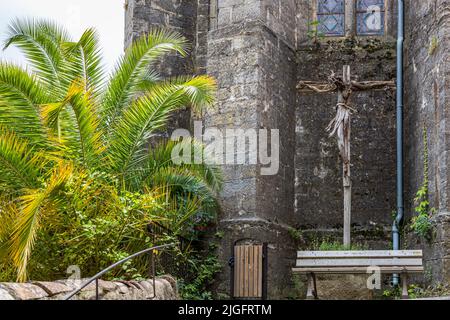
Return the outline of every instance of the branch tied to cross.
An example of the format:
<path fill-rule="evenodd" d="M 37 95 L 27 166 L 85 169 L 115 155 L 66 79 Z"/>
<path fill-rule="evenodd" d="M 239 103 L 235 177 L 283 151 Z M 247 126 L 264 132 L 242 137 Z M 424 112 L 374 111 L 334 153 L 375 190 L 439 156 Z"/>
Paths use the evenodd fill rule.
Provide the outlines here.
<path fill-rule="evenodd" d="M 352 114 L 356 113 L 357 109 L 351 106 L 350 99 L 353 92 L 372 91 L 393 91 L 397 88 L 394 80 L 388 81 L 364 81 L 362 82 L 351 79 L 351 69 L 349 65 L 343 67 L 343 77 L 339 77 L 333 71 L 326 81 L 300 81 L 296 88 L 303 94 L 309 94 L 313 93 L 318 94 L 337 92 L 338 96 L 338 100 L 336 106 L 336 116 L 329 124 L 326 129 L 330 136 L 336 136 L 340 155 L 343 165 L 344 208 L 344 245 L 350 246 L 351 242 L 351 197 L 352 193 L 351 172 L 351 156 L 350 149 L 351 127 Z"/>

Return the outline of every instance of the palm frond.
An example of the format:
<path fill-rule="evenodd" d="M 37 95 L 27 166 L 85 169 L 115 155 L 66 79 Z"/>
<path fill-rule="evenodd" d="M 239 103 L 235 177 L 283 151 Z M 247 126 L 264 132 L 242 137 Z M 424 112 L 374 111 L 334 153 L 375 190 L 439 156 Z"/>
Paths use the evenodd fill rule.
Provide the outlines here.
<path fill-rule="evenodd" d="M 59 102 L 54 102 L 42 104 L 40 112 L 45 125 L 52 131 L 53 135 L 58 136 L 58 138 L 61 138 L 60 120 L 62 112 L 66 107 L 68 103 L 68 99 L 66 98 Z"/>
<path fill-rule="evenodd" d="M 46 131 L 43 125 L 39 112 L 39 105 L 45 102 L 49 99 L 43 87 L 40 85 L 35 76 L 31 75 L 20 67 L 5 63 L 0 62 L 0 124 L 13 130 L 22 137 L 25 137 L 34 143 L 41 144 L 45 144 L 46 138 Z"/>
<path fill-rule="evenodd" d="M 112 75 L 107 88 L 104 104 L 104 113 L 106 117 L 106 125 L 108 126 L 115 122 L 115 118 L 121 113 L 135 96 L 141 92 L 142 86 L 148 82 L 149 78 L 148 76 L 151 65 L 157 61 L 165 54 L 172 52 L 180 54 L 183 56 L 186 55 L 186 40 L 179 34 L 171 31 L 159 30 L 152 30 L 147 35 L 142 37 L 133 44 L 119 61 Z M 156 74 L 151 71 L 150 75 Z"/>
<path fill-rule="evenodd" d="M 61 47 L 62 43 L 70 42 L 70 38 L 65 29 L 60 27 L 54 23 L 46 20 L 26 19 L 16 19 L 11 22 L 9 26 L 9 32 L 4 44 L 4 50 L 13 44 L 22 50 L 30 64 L 37 73 L 41 81 L 47 84 L 49 89 L 55 90 L 59 89 L 61 84 L 67 81 L 64 71 L 65 61 L 63 51 Z"/>
<path fill-rule="evenodd" d="M 148 188 L 156 188 L 165 186 L 174 192 L 178 190 L 186 194 L 191 194 L 196 196 L 201 201 L 208 201 L 215 198 L 217 192 L 211 188 L 202 178 L 192 173 L 192 171 L 182 167 L 161 167 L 155 169 L 146 181 Z"/>
<path fill-rule="evenodd" d="M 31 252 L 37 237 L 37 233 L 41 225 L 43 215 L 56 210 L 60 202 L 58 198 L 58 192 L 70 178 L 73 172 L 73 165 L 65 163 L 60 163 L 52 172 L 48 180 L 47 187 L 40 189 L 30 189 L 26 195 L 22 196 L 19 200 L 21 204 L 20 212 L 15 220 L 11 237 L 9 251 L 13 262 L 17 269 L 17 281 L 26 281 L 27 277 L 27 267 Z"/>
<path fill-rule="evenodd" d="M 171 113 L 177 110 L 184 108 L 189 105 L 193 106 L 210 104 L 213 100 L 212 93 L 215 88 L 215 83 L 210 77 L 195 77 L 182 84 L 178 84 L 165 83 L 154 86 L 152 90 L 145 95 L 137 99 L 124 113 L 117 125 L 113 127 L 112 136 L 110 140 L 110 158 L 113 164 L 113 168 L 125 179 L 128 171 L 141 170 L 148 156 L 148 152 L 146 152 L 146 145 L 151 135 L 164 127 Z"/>
<path fill-rule="evenodd" d="M 209 76 L 205 75 L 201 75 L 199 76 L 180 76 L 166 80 L 165 83 L 175 86 L 179 86 L 183 88 L 184 94 L 184 104 L 188 106 L 195 112 L 199 115 L 203 110 L 212 106 L 215 100 L 215 93 L 217 89 L 217 83 L 215 79 Z"/>
<path fill-rule="evenodd" d="M 165 229 L 170 231 L 173 234 L 179 235 L 183 235 L 186 228 L 186 223 L 194 218 L 198 212 L 202 207 L 202 201 L 197 197 L 190 195 L 186 196 L 185 200 L 182 204 L 177 198 L 170 190 L 170 188 L 166 188 L 167 195 L 165 199 L 159 199 L 160 204 L 164 209 L 164 214 L 158 223 L 160 225 L 164 226 Z"/>
<path fill-rule="evenodd" d="M 14 222 L 18 214 L 18 210 L 16 202 L 12 201 L 11 197 L 8 195 L 0 195 L 0 248 L 0 262 L 6 262 L 7 258 L 9 254 L 9 250 L 8 243 Z"/>
<path fill-rule="evenodd" d="M 45 166 L 46 162 L 45 158 L 38 152 L 34 152 L 33 150 L 26 141 L 21 139 L 14 133 L 8 129 L 0 126 L 0 182 L 7 184 L 11 189 L 18 188 L 35 188 L 39 183 L 39 179 L 41 176 L 41 172 Z"/>
<path fill-rule="evenodd" d="M 90 92 L 84 92 L 84 88 L 80 87 L 75 84 L 75 85 L 71 87 L 68 94 L 70 105 L 71 105 L 76 116 L 78 128 L 79 138 L 82 150 L 81 149 L 81 154 L 83 161 L 86 165 L 91 165 L 100 160 L 100 155 L 104 150 L 104 146 L 101 140 L 102 138 L 102 133 L 98 126 L 100 122 L 94 98 L 92 99 Z"/>
<path fill-rule="evenodd" d="M 194 139 L 183 139 L 183 141 L 171 141 L 159 144 L 158 146 L 150 151 L 148 162 L 148 166 L 143 172 L 143 178 L 151 180 L 154 172 L 162 168 L 177 167 L 188 172 L 192 175 L 203 180 L 213 191 L 217 192 L 221 190 L 223 185 L 223 175 L 220 169 L 216 166 L 209 164 L 213 162 L 212 156 L 208 154 L 204 145 Z M 175 153 L 180 150 L 190 150 L 190 154 L 188 155 L 190 162 L 186 163 L 182 163 L 181 159 L 176 159 L 176 157 L 180 157 L 180 155 Z"/>
<path fill-rule="evenodd" d="M 99 127 L 99 116 L 97 113 L 97 106 L 95 100 L 90 93 L 85 91 L 86 90 L 82 79 L 80 83 L 76 81 L 71 85 L 65 98 L 62 102 L 45 105 L 42 110 L 42 114 L 49 128 L 53 130 L 58 136 L 60 143 L 68 148 L 67 152 L 78 153 L 77 158 L 81 158 L 81 162 L 86 165 L 91 165 L 95 162 L 99 161 L 99 155 L 103 152 L 104 147 L 101 141 L 102 133 Z M 61 127 L 61 116 L 67 106 L 71 107 L 74 123 Z"/>
<path fill-rule="evenodd" d="M 71 75 L 71 79 L 73 80 L 77 79 L 83 83 L 85 92 L 91 92 L 96 96 L 99 94 L 102 84 L 104 76 L 101 53 L 98 34 L 95 29 L 88 29 L 83 34 L 78 42 L 65 43 L 63 46 L 68 62 L 68 71 Z"/>
<path fill-rule="evenodd" d="M 140 82 L 136 84 L 136 89 L 138 92 L 142 92 L 142 93 L 150 91 L 156 85 L 161 82 L 161 75 L 155 70 L 153 70 L 149 69 L 142 77 Z"/>

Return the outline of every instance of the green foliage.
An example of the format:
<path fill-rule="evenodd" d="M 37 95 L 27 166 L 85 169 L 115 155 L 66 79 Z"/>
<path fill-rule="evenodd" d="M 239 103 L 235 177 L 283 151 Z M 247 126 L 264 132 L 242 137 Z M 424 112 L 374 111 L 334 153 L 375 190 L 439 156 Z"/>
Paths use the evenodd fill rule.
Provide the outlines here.
<path fill-rule="evenodd" d="M 226 234 L 222 231 L 218 231 L 217 233 L 216 231 L 215 237 L 219 239 L 223 239 L 225 235 Z"/>
<path fill-rule="evenodd" d="M 166 243 L 165 234 L 148 235 L 146 231 L 148 224 L 157 223 L 171 232 L 171 237 L 182 236 L 192 242 L 198 235 L 197 225 L 207 225 L 214 221 L 217 208 L 215 197 L 222 184 L 220 170 L 207 165 L 179 165 L 173 161 L 171 153 L 175 143 L 160 144 L 150 151 L 149 141 L 155 133 L 163 130 L 171 113 L 190 106 L 195 112 L 212 105 L 216 85 L 215 80 L 207 76 L 164 79 L 153 68 L 165 54 L 174 53 L 185 57 L 187 44 L 182 36 L 171 31 L 153 30 L 129 47 L 110 76 L 104 72 L 98 37 L 95 30 L 89 28 L 78 41 L 73 41 L 64 28 L 45 20 L 15 20 L 10 26 L 4 47 L 17 46 L 27 57 L 30 68 L 26 69 L 0 61 L 0 263 L 1 277 L 9 278 L 15 269 L 18 282 L 29 279 L 52 280 L 65 275 L 65 270 L 71 265 L 78 265 L 86 277 L 122 258 L 155 244 Z M 138 259 L 133 269 L 129 263 L 112 276 L 137 278 L 146 273 L 148 261 Z M 203 151 L 203 146 L 197 143 L 195 149 Z"/>
<path fill-rule="evenodd" d="M 397 214 L 398 214 L 396 210 L 394 210 L 391 212 L 391 216 L 392 220 L 395 220 L 397 216 Z"/>
<path fill-rule="evenodd" d="M 300 230 L 293 228 L 289 228 L 288 231 L 289 234 L 293 240 L 298 241 L 302 239 L 303 239 L 303 234 L 302 230 Z"/>
<path fill-rule="evenodd" d="M 396 287 L 386 290 L 383 291 L 383 298 L 390 299 L 399 299 L 401 296 L 401 290 L 399 286 L 396 286 Z"/>
<path fill-rule="evenodd" d="M 430 298 L 435 297 L 439 297 L 450 296 L 450 286 L 447 284 L 438 283 L 438 284 L 432 286 L 426 287 L 420 287 L 419 285 L 413 284 L 408 287 L 408 295 L 410 299 Z M 387 299 L 401 299 L 401 287 L 392 288 L 383 292 L 383 297 Z"/>
<path fill-rule="evenodd" d="M 396 286 L 383 292 L 383 298 L 392 300 L 393 299 L 401 299 L 402 297 L 402 290 L 400 286 Z M 423 289 L 418 286 L 418 285 L 413 284 L 408 287 L 408 297 L 411 299 L 415 299 L 420 298 L 423 294 Z"/>
<path fill-rule="evenodd" d="M 301 275 L 297 273 L 293 273 L 291 276 L 291 282 L 293 286 L 287 293 L 286 295 L 286 299 L 289 300 L 298 300 L 303 298 L 304 300 L 304 296 L 306 289 L 305 283 L 305 279 L 304 275 Z"/>
<path fill-rule="evenodd" d="M 217 256 L 214 252 L 216 247 L 210 247 L 206 256 L 202 255 L 196 255 L 189 257 L 186 261 L 189 267 L 191 276 L 179 281 L 179 289 L 182 298 L 188 300 L 213 300 L 213 295 L 211 291 L 209 291 L 209 287 L 215 278 L 216 274 L 222 270 L 222 266 L 219 262 Z"/>
<path fill-rule="evenodd" d="M 431 217 L 435 212 L 435 208 L 430 208 L 429 195 L 429 191 L 428 187 L 429 183 L 429 173 L 428 150 L 428 139 L 426 127 L 424 125 L 423 131 L 423 135 L 424 151 L 423 156 L 424 160 L 423 169 L 424 167 L 423 181 L 422 185 L 419 189 L 414 200 L 415 206 L 416 204 L 415 211 L 417 214 L 417 216 L 413 217 L 412 222 L 410 227 L 413 232 L 419 236 L 425 239 L 430 240 L 432 236 L 432 231 L 433 225 Z"/>
<path fill-rule="evenodd" d="M 446 297 L 450 296 L 450 285 L 445 283 L 438 283 L 436 284 L 428 287 L 421 291 L 421 295 L 420 296 L 421 298 L 440 297 Z"/>
<path fill-rule="evenodd" d="M 433 268 L 429 265 L 425 267 L 424 274 L 424 278 L 427 283 L 432 283 L 433 281 L 434 276 L 433 272 Z"/>
<path fill-rule="evenodd" d="M 349 246 L 343 245 L 342 243 L 335 241 L 330 241 L 329 239 L 325 239 L 321 241 L 320 241 L 316 239 L 312 241 L 312 249 L 310 250 L 317 251 L 357 251 L 368 250 L 368 247 L 366 245 L 356 244 L 352 244 Z"/>
<path fill-rule="evenodd" d="M 413 217 L 411 227 L 412 230 L 419 236 L 426 239 L 430 239 L 433 226 L 432 222 L 430 219 L 428 212 L 424 213 L 420 212 L 418 216 Z"/>
<path fill-rule="evenodd" d="M 320 21 L 316 20 L 308 24 L 309 28 L 309 29 L 307 33 L 308 38 L 314 42 L 314 43 L 318 43 L 320 39 L 321 40 L 325 38 L 325 34 L 319 31 L 319 29 Z"/>

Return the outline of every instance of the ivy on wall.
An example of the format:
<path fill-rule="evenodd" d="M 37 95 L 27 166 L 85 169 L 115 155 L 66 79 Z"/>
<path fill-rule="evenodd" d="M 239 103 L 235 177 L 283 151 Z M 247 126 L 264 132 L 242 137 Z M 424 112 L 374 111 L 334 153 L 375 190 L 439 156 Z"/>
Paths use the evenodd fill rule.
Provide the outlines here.
<path fill-rule="evenodd" d="M 417 192 L 414 200 L 416 216 L 412 220 L 410 228 L 416 235 L 429 241 L 432 239 L 432 227 L 433 229 L 432 217 L 435 212 L 435 208 L 430 208 L 429 195 L 429 163 L 428 140 L 428 136 L 427 131 L 424 125 L 423 132 L 423 142 L 424 146 L 423 157 L 423 164 L 424 170 L 423 177 L 423 181 L 421 186 Z"/>

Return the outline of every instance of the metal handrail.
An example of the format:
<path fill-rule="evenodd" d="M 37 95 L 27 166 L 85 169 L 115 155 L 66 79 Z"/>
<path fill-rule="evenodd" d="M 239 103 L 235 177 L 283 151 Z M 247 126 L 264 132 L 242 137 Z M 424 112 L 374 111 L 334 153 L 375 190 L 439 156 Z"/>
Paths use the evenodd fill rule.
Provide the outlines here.
<path fill-rule="evenodd" d="M 90 284 L 95 281 L 96 283 L 96 297 L 98 301 L 99 295 L 99 286 L 98 282 L 99 278 L 113 269 L 119 266 L 132 259 L 147 253 L 152 252 L 152 266 L 154 286 L 153 287 L 154 295 L 156 291 L 155 288 L 155 274 L 154 261 L 153 257 L 154 251 L 170 247 L 177 245 L 177 243 L 168 244 L 154 247 L 139 252 L 132 255 L 122 260 L 117 262 L 105 269 L 100 272 L 88 280 L 80 287 L 69 294 L 63 300 L 69 300 Z"/>

